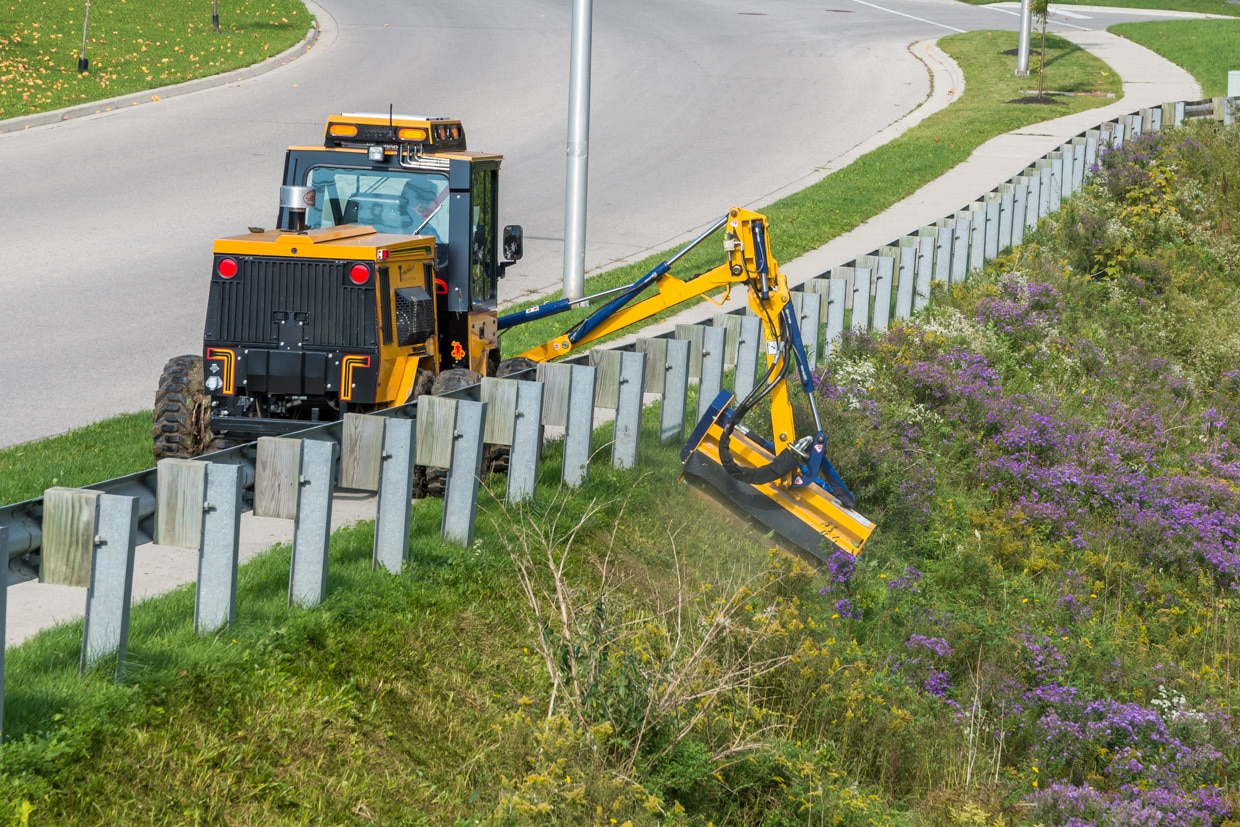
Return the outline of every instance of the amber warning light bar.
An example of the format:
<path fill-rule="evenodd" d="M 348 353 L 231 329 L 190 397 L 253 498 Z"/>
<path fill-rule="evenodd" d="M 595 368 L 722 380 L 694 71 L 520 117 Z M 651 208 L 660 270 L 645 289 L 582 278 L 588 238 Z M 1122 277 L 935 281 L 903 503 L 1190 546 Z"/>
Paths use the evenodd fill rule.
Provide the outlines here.
<path fill-rule="evenodd" d="M 418 145 L 429 151 L 461 151 L 466 149 L 464 130 L 459 120 L 400 115 L 372 114 L 343 114 L 330 116 L 326 125 L 324 145 L 328 147 L 354 147 Z"/>

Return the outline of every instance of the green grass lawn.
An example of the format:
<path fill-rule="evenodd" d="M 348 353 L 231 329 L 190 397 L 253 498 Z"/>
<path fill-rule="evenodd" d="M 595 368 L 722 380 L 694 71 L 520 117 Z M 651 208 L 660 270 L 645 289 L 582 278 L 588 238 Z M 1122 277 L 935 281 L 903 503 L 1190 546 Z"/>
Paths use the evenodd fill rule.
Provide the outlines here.
<path fill-rule="evenodd" d="M 1108 31 L 1133 41 L 1153 51 L 1190 72 L 1201 86 L 1205 97 L 1226 96 L 1228 71 L 1240 70 L 1240 22 L 1212 20 L 1182 20 L 1175 21 L 1120 24 L 1110 27 Z M 1240 7 L 1233 4 L 1232 13 Z"/>
<path fill-rule="evenodd" d="M 298 43 L 313 23 L 301 0 L 221 0 L 218 5 L 220 32 L 213 30 L 211 3 L 161 2 L 157 0 L 109 0 L 91 5 L 85 48 L 90 67 L 86 73 L 78 73 L 86 8 L 82 0 L 6 0 L 0 4 L 0 119 L 22 116 L 157 88 L 253 65 Z"/>
<path fill-rule="evenodd" d="M 45 489 L 54 486 L 80 487 L 149 468 L 153 465 L 150 412 L 141 412 L 112 418 L 51 438 L 15 446 L 0 450 L 0 505 L 40 497 Z"/>

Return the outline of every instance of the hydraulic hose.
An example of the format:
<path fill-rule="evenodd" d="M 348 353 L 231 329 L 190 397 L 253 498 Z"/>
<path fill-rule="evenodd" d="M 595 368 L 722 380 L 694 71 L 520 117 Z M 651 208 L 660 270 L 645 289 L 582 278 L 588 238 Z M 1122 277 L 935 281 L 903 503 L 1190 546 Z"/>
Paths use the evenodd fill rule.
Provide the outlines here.
<path fill-rule="evenodd" d="M 730 449 L 730 442 L 735 423 L 733 419 L 723 429 L 718 449 L 720 464 L 733 479 L 752 485 L 758 485 L 774 482 L 795 472 L 801 464 L 801 458 L 793 448 L 787 448 L 766 465 L 750 468 L 742 467 L 735 462 Z"/>

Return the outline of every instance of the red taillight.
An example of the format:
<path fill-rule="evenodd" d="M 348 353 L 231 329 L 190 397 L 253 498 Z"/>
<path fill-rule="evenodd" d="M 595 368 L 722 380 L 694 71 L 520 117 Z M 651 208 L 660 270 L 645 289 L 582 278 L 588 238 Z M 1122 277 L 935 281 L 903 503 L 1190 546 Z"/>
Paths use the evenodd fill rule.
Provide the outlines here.
<path fill-rule="evenodd" d="M 359 286 L 367 283 L 370 278 L 371 272 L 369 266 L 362 264 L 354 264 L 348 271 L 349 278 L 352 283 Z"/>
<path fill-rule="evenodd" d="M 217 272 L 220 277 L 224 279 L 231 279 L 238 273 L 239 267 L 237 261 L 232 258 L 222 258 L 217 265 Z"/>

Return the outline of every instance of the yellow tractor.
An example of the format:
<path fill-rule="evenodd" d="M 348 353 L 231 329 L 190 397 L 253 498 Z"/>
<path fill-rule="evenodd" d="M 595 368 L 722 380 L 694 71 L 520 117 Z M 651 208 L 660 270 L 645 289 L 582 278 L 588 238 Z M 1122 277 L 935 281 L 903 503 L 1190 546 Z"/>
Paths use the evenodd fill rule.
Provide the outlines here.
<path fill-rule="evenodd" d="M 207 450 L 339 419 L 346 412 L 368 412 L 402 404 L 439 385 L 467 384 L 481 374 L 497 374 L 500 364 L 496 322 L 497 279 L 522 253 L 521 227 L 504 228 L 502 260 L 497 214 L 499 155 L 468 151 L 462 123 L 452 119 L 343 114 L 328 118 L 323 145 L 288 148 L 276 230 L 251 229 L 248 234 L 215 240 L 202 355 L 174 357 L 165 367 L 155 405 L 155 457 L 195 456 Z"/>
<path fill-rule="evenodd" d="M 288 148 L 276 228 L 215 240 L 202 354 L 175 357 L 165 367 L 155 401 L 155 457 L 189 457 L 267 435 L 279 435 L 339 419 L 347 412 L 370 412 L 404 404 L 424 393 L 442 393 L 559 357 L 689 299 L 742 286 L 766 330 L 768 370 L 751 398 L 735 402 L 724 393 L 696 429 L 684 452 L 686 476 L 701 479 L 796 545 L 817 554 L 824 540 L 857 554 L 872 530 L 825 456 L 825 436 L 813 405 L 813 389 L 784 278 L 770 252 L 764 216 L 735 208 L 685 248 L 626 288 L 574 301 L 560 300 L 501 317 L 497 313 L 497 279 L 523 254 L 520 226 L 497 227 L 499 155 L 470 151 L 458 120 L 371 114 L 329 116 L 322 145 Z M 499 334 L 511 326 L 605 299 L 601 306 L 563 335 L 504 363 L 500 358 Z M 726 263 L 685 281 L 670 274 L 678 258 L 722 229 Z M 786 379 L 796 369 L 816 420 L 814 436 L 796 438 Z M 770 444 L 745 431 L 739 420 L 762 399 L 769 399 L 775 437 Z"/>

